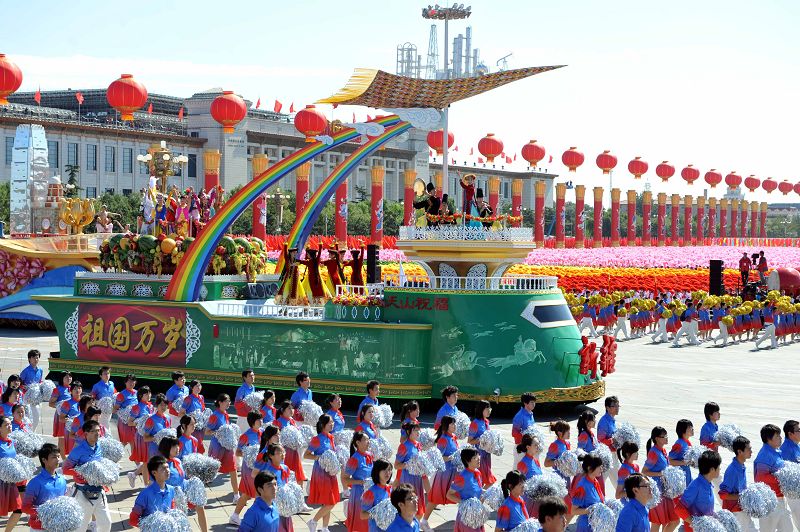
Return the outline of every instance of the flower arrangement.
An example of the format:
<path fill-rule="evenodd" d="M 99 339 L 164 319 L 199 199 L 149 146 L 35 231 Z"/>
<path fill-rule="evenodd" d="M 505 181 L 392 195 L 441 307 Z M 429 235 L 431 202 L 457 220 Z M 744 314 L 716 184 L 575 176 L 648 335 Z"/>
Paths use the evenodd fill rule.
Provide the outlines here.
<path fill-rule="evenodd" d="M 38 258 L 30 258 L 20 255 L 0 251 L 0 297 L 5 297 L 14 293 L 26 286 L 33 280 L 43 275 L 46 270 L 44 263 Z"/>
<path fill-rule="evenodd" d="M 380 307 L 384 307 L 383 297 L 376 295 L 365 295 L 346 292 L 335 296 L 332 300 L 334 304 L 346 306 L 359 306 Z"/>

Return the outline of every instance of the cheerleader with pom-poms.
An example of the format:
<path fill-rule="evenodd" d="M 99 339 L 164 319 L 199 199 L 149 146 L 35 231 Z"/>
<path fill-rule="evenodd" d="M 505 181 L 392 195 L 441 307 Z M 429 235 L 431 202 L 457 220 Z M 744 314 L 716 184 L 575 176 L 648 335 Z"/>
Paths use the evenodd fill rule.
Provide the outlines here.
<path fill-rule="evenodd" d="M 158 445 L 158 454 L 167 459 L 167 463 L 171 474 L 167 480 L 166 484 L 174 487 L 183 489 L 186 477 L 182 462 L 178 456 L 181 448 L 180 442 L 176 438 L 168 437 L 163 438 Z M 188 501 L 188 509 L 196 509 L 201 532 L 208 532 L 207 521 L 205 511 L 203 506 L 197 506 Z"/>
<path fill-rule="evenodd" d="M 125 382 L 125 388 L 116 394 L 114 408 L 114 412 L 131 407 L 131 408 L 138 403 L 138 393 L 136 389 L 136 377 L 132 374 L 127 374 Z M 123 445 L 130 445 L 132 449 L 136 431 L 135 428 L 125 423 L 118 420 L 117 425 L 119 440 Z"/>
<path fill-rule="evenodd" d="M 571 484 L 571 478 L 555 468 L 555 463 L 563 454 L 572 448 L 569 441 L 570 435 L 570 427 L 564 420 L 559 420 L 550 424 L 550 430 L 556 434 L 556 440 L 549 445 L 545 460 L 545 466 L 554 468 L 556 473 L 564 479 L 568 489 Z"/>
<path fill-rule="evenodd" d="M 346 525 L 348 531 L 366 531 L 369 527 L 368 520 L 363 517 L 361 501 L 364 494 L 364 483 L 371 475 L 374 462 L 372 454 L 368 451 L 369 439 L 363 432 L 355 431 L 350 444 L 350 457 L 345 465 L 342 475 L 342 484 L 350 489 L 350 497 L 346 514 Z"/>
<path fill-rule="evenodd" d="M 344 417 L 340 410 L 342 404 L 342 400 L 340 394 L 331 394 L 326 399 L 324 403 L 325 409 L 325 413 L 330 416 L 334 424 L 331 432 L 334 434 L 342 431 L 345 427 L 345 422 Z"/>
<path fill-rule="evenodd" d="M 596 418 L 594 413 L 588 410 L 581 413 L 577 421 L 578 435 L 578 447 L 588 453 L 594 451 L 597 447 L 597 439 L 593 431 L 596 424 Z"/>
<path fill-rule="evenodd" d="M 70 451 L 73 445 L 71 440 L 71 436 L 67 430 L 66 422 L 68 418 L 74 418 L 78 416 L 80 412 L 79 408 L 79 404 L 82 393 L 82 384 L 78 381 L 72 381 L 70 385 L 70 397 L 61 403 L 57 410 L 57 414 L 59 419 L 59 424 L 62 429 L 63 443 L 65 451 L 68 447 Z M 61 440 L 58 441 L 61 445 Z"/>
<path fill-rule="evenodd" d="M 591 532 L 593 528 L 589 525 L 588 512 L 588 508 L 594 504 L 603 502 L 603 491 L 600 484 L 602 480 L 602 461 L 600 457 L 592 455 L 586 455 L 583 459 L 582 464 L 583 474 L 573 488 L 571 495 L 573 508 L 572 513 L 579 516 L 577 522 L 577 532 Z"/>
<path fill-rule="evenodd" d="M 692 446 L 689 438 L 694 435 L 693 423 L 690 420 L 682 419 L 677 422 L 676 431 L 678 439 L 669 452 L 669 459 L 670 465 L 680 467 L 684 472 L 686 479 L 686 487 L 692 482 L 692 476 L 690 467 L 684 459 L 687 450 Z"/>
<path fill-rule="evenodd" d="M 460 460 L 459 447 L 455 432 L 456 426 L 455 419 L 450 416 L 444 416 L 441 421 L 436 431 L 436 445 L 445 462 L 445 470 L 437 471 L 428 494 L 428 503 L 422 523 L 424 525 L 438 505 L 454 504 L 446 497 L 456 473 L 456 462 Z"/>
<path fill-rule="evenodd" d="M 68 455 L 76 443 L 76 436 L 86 419 L 85 415 L 88 408 L 94 404 L 94 400 L 92 396 L 84 396 L 79 399 L 77 406 L 78 414 L 73 417 L 68 415 L 69 424 L 65 424 L 65 449 Z"/>
<path fill-rule="evenodd" d="M 326 471 L 320 462 L 320 457 L 328 450 L 335 451 L 334 437 L 331 433 L 334 424 L 332 418 L 326 414 L 322 414 L 316 424 L 317 435 L 310 442 L 303 457 L 314 461 L 308 499 L 308 505 L 318 504 L 322 506 L 307 524 L 311 532 L 315 532 L 321 519 L 323 528 L 327 530 L 330 519 L 330 514 L 333 508 L 340 500 L 339 488 L 337 478 Z"/>
<path fill-rule="evenodd" d="M 464 470 L 457 474 L 454 479 L 450 489 L 447 495 L 448 499 L 455 503 L 459 503 L 472 498 L 479 498 L 483 493 L 483 483 L 479 469 L 480 463 L 480 455 L 476 449 L 465 449 L 461 451 L 461 460 L 464 466 Z M 474 532 L 483 531 L 484 527 L 475 528 L 468 526 L 460 520 L 457 514 L 454 532 Z"/>
<path fill-rule="evenodd" d="M 226 424 L 231 424 L 227 411 L 231 403 L 230 395 L 222 393 L 218 396 L 215 402 L 216 409 L 209 418 L 205 430 L 205 434 L 212 437 L 209 446 L 208 456 L 216 459 L 220 461 L 221 465 L 219 473 L 224 474 L 230 474 L 230 482 L 232 490 L 234 494 L 233 501 L 237 503 L 240 497 L 238 491 L 238 481 L 234 451 L 223 447 L 216 436 L 216 431 Z"/>
<path fill-rule="evenodd" d="M 127 425 L 133 428 L 134 433 L 133 442 L 131 446 L 132 451 L 129 459 L 137 465 L 136 470 L 127 474 L 129 482 L 132 488 L 135 486 L 136 476 L 141 475 L 145 486 L 149 485 L 150 479 L 146 469 L 146 463 L 148 459 L 148 450 L 147 445 L 142 435 L 136 430 L 137 420 L 142 417 L 149 417 L 154 413 L 154 409 L 150 401 L 151 397 L 151 391 L 149 386 L 142 386 L 137 392 L 137 403 L 130 409 L 130 415 Z"/>
<path fill-rule="evenodd" d="M 655 478 L 661 493 L 664 493 L 663 472 L 669 464 L 669 460 L 665 447 L 668 441 L 667 432 L 665 428 L 656 425 L 652 430 L 646 445 L 647 453 L 647 459 L 642 470 L 642 475 Z M 675 510 L 673 500 L 663 495 L 661 502 L 649 511 L 649 518 L 655 532 L 659 529 L 663 532 L 672 532 L 679 526 L 679 517 Z"/>
<path fill-rule="evenodd" d="M 525 521 L 530 517 L 526 504 L 522 498 L 526 479 L 523 474 L 515 470 L 511 470 L 501 482 L 501 487 L 505 499 L 501 506 L 497 509 L 496 532 L 504 532 L 511 531 Z"/>
<path fill-rule="evenodd" d="M 634 442 L 625 442 L 617 451 L 617 455 L 621 463 L 617 476 L 616 499 L 625 499 L 626 493 L 624 486 L 625 481 L 628 477 L 639 472 L 639 467 L 637 463 L 639 446 Z"/>
<path fill-rule="evenodd" d="M 541 446 L 540 442 L 529 434 L 523 434 L 520 443 L 516 448 L 516 452 L 522 456 L 515 469 L 523 475 L 525 480 L 542 474 L 541 464 L 538 458 L 541 452 Z M 525 495 L 524 500 L 525 500 L 528 513 L 533 517 L 537 517 L 537 502 Z"/>
<path fill-rule="evenodd" d="M 491 454 L 480 448 L 479 445 L 481 436 L 490 429 L 490 423 L 488 418 L 491 413 L 491 406 L 489 402 L 485 400 L 481 400 L 477 402 L 475 409 L 475 417 L 471 422 L 468 431 L 468 443 L 477 447 L 480 455 L 480 470 L 485 487 L 495 483 L 497 479 L 491 470 L 492 462 Z"/>
<path fill-rule="evenodd" d="M 183 399 L 182 407 L 180 411 L 194 417 L 203 412 L 205 408 L 205 397 L 201 395 L 202 385 L 198 380 L 192 380 L 189 385 L 190 394 Z M 197 442 L 197 452 L 201 454 L 205 452 L 205 447 L 203 443 L 204 437 L 204 430 L 195 428 L 192 434 L 195 438 Z"/>
<path fill-rule="evenodd" d="M 176 430 L 180 447 L 178 457 L 182 460 L 186 455 L 194 453 L 200 453 L 198 439 L 193 435 L 196 423 L 193 417 L 184 414 L 180 419 L 180 423 Z"/>
<path fill-rule="evenodd" d="M 10 513 L 11 515 L 8 520 L 6 530 L 12 530 L 21 517 L 22 500 L 19 489 L 17 484 L 0 481 L 0 516 L 4 517 Z M 0 459 L 5 458 L 16 458 L 17 454 L 15 447 L 9 436 L 12 431 L 11 418 L 4 416 L 0 416 Z"/>
<path fill-rule="evenodd" d="M 277 410 L 274 405 L 276 401 L 276 397 L 273 390 L 265 390 L 260 410 L 262 414 L 262 420 L 265 425 L 273 422 L 277 416 Z"/>
<path fill-rule="evenodd" d="M 413 487 L 418 499 L 417 516 L 420 517 L 424 515 L 425 511 L 425 505 L 426 491 L 423 483 L 427 480 L 422 476 L 412 474 L 406 468 L 408 462 L 421 452 L 421 446 L 418 441 L 421 426 L 408 423 L 403 425 L 401 429 L 406 438 L 400 445 L 396 454 L 396 458 L 394 466 L 400 473 L 399 478 L 396 482 L 409 484 Z"/>
<path fill-rule="evenodd" d="M 372 404 L 364 404 L 361 408 L 358 415 L 359 422 L 354 430 L 362 432 L 368 436 L 371 439 L 377 438 L 381 430 L 374 424 L 375 408 Z"/>
<path fill-rule="evenodd" d="M 243 457 L 244 448 L 255 445 L 260 447 L 260 442 L 262 434 L 262 421 L 263 417 L 260 411 L 253 410 L 247 413 L 247 419 L 248 429 L 243 433 L 240 436 L 235 453 L 237 457 Z M 249 499 L 256 499 L 258 496 L 255 489 L 254 480 L 255 476 L 251 474 L 254 468 L 250 467 L 245 460 L 242 460 L 241 469 L 241 480 L 239 483 L 239 493 L 240 497 L 235 508 L 234 513 L 231 517 L 232 524 L 240 524 L 234 521 L 233 515 L 239 516 L 246 505 Z"/>
<path fill-rule="evenodd" d="M 305 475 L 299 453 L 297 450 L 286 448 L 285 464 L 295 473 L 295 479 L 302 488 L 304 482 L 307 478 Z M 278 417 L 273 423 L 283 430 L 287 425 L 296 426 L 295 420 L 293 419 L 294 409 L 289 400 L 284 400 L 277 410 Z"/>
<path fill-rule="evenodd" d="M 169 404 L 166 398 L 165 394 L 157 394 L 154 402 L 155 412 L 145 421 L 143 441 L 147 444 L 147 456 L 148 460 L 154 456 L 159 455 L 158 449 L 158 445 L 154 440 L 154 436 L 164 429 L 172 428 L 172 424 L 171 419 L 168 415 L 168 408 Z"/>
<path fill-rule="evenodd" d="M 389 483 L 393 472 L 392 465 L 387 461 L 379 459 L 374 461 L 371 473 L 371 477 L 373 484 L 370 488 L 365 491 L 361 498 L 361 518 L 368 521 L 368 532 L 383 532 L 371 516 L 370 517 L 369 511 L 382 501 L 391 497 L 392 488 Z"/>

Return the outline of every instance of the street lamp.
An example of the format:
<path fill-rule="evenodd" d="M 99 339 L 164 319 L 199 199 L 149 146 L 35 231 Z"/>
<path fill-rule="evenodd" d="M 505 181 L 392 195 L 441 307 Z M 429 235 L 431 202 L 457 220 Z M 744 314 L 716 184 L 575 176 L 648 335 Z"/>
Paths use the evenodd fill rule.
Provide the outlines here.
<path fill-rule="evenodd" d="M 171 150 L 166 145 L 166 141 L 161 141 L 159 145 L 152 145 L 147 154 L 141 154 L 137 155 L 137 162 L 148 164 L 151 174 L 160 179 L 160 187 L 162 194 L 167 192 L 167 178 L 174 175 L 181 169 L 182 165 L 188 163 L 188 157 L 184 155 L 175 156 Z"/>
<path fill-rule="evenodd" d="M 449 44 L 449 20 L 458 20 L 468 18 L 471 14 L 471 5 L 465 8 L 463 4 L 455 4 L 451 7 L 441 7 L 437 4 L 434 6 L 428 5 L 428 7 L 422 9 L 422 18 L 430 20 L 444 20 L 444 70 L 445 80 L 450 78 L 450 71 L 448 66 Z M 449 192 L 448 157 L 448 116 L 449 106 L 443 110 L 443 158 L 442 162 L 443 192 Z"/>
<path fill-rule="evenodd" d="M 274 193 L 270 194 L 266 194 L 265 197 L 268 200 L 274 199 L 277 201 L 279 209 L 279 215 L 278 222 L 276 228 L 276 234 L 280 234 L 281 230 L 283 215 L 283 211 L 284 205 L 286 200 L 290 198 L 290 195 L 282 193 L 280 187 L 277 187 Z"/>

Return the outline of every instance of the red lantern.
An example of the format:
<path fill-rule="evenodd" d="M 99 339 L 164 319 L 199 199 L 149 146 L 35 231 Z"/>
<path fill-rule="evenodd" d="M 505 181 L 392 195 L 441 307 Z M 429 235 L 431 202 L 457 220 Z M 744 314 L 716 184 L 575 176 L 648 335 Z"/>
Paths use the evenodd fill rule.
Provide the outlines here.
<path fill-rule="evenodd" d="M 735 189 L 739 187 L 742 182 L 742 177 L 735 173 L 735 171 L 731 171 L 725 178 L 725 182 L 727 186 L 731 189 Z"/>
<path fill-rule="evenodd" d="M 793 191 L 799 195 L 800 195 L 800 181 L 793 186 Z"/>
<path fill-rule="evenodd" d="M 16 91 L 20 86 L 22 82 L 22 72 L 15 63 L 6 58 L 5 54 L 0 54 L 0 105 L 8 105 L 7 97 Z"/>
<path fill-rule="evenodd" d="M 439 155 L 443 154 L 443 143 L 444 133 L 442 129 L 434 131 L 430 131 L 427 135 L 427 141 L 429 146 Z M 453 145 L 454 141 L 454 134 L 448 130 L 448 149 Z"/>
<path fill-rule="evenodd" d="M 478 142 L 478 149 L 481 154 L 485 156 L 488 162 L 493 162 L 494 158 L 503 153 L 503 142 L 496 138 L 493 133 L 489 133 Z"/>
<path fill-rule="evenodd" d="M 123 121 L 133 121 L 133 113 L 143 107 L 146 102 L 148 97 L 148 93 L 146 89 L 142 84 L 135 80 L 131 74 L 122 74 L 120 78 L 111 83 L 108 88 L 106 94 L 109 105 L 119 112 Z"/>
<path fill-rule="evenodd" d="M 762 183 L 762 188 L 768 193 L 770 193 L 774 191 L 778 186 L 777 182 L 774 179 L 770 178 L 766 178 Z"/>
<path fill-rule="evenodd" d="M 667 162 L 669 161 L 664 161 L 656 167 L 656 174 L 661 178 L 663 182 L 668 182 L 669 178 L 673 176 L 675 172 L 675 167 Z"/>
<path fill-rule="evenodd" d="M 314 137 L 323 133 L 326 129 L 328 125 L 328 121 L 324 114 L 317 109 L 314 105 L 306 105 L 304 109 L 300 110 L 295 116 L 294 123 L 296 129 L 306 137 L 306 142 L 315 142 Z"/>
<path fill-rule="evenodd" d="M 223 130 L 225 134 L 233 133 L 235 127 L 246 115 L 247 110 L 246 105 L 243 99 L 231 91 L 223 91 L 223 94 L 216 97 L 212 102 L 210 110 L 212 117 L 223 126 Z"/>
<path fill-rule="evenodd" d="M 528 162 L 529 166 L 534 167 L 544 158 L 546 153 L 544 148 L 536 143 L 536 140 L 531 140 L 521 148 L 521 157 Z"/>
<path fill-rule="evenodd" d="M 704 177 L 705 181 L 712 188 L 716 188 L 714 187 L 722 182 L 722 175 L 714 169 L 712 169 L 706 173 Z"/>
<path fill-rule="evenodd" d="M 684 180 L 690 185 L 699 178 L 700 174 L 699 170 L 693 167 L 694 166 L 690 164 L 682 170 L 681 175 Z"/>
<path fill-rule="evenodd" d="M 786 180 L 784 180 L 778 184 L 778 188 L 780 192 L 781 192 L 785 195 L 788 195 L 793 189 L 793 185 Z"/>
<path fill-rule="evenodd" d="M 751 192 L 755 192 L 756 189 L 761 185 L 761 181 L 757 178 L 752 175 L 747 177 L 744 181 L 745 187 Z"/>
<path fill-rule="evenodd" d="M 569 171 L 573 172 L 580 166 L 584 163 L 584 157 L 583 153 L 579 152 L 576 147 L 570 147 L 570 149 L 565 151 L 562 155 L 562 163 L 568 167 Z"/>
<path fill-rule="evenodd" d="M 628 164 L 628 169 L 630 173 L 634 175 L 635 179 L 640 179 L 642 175 L 646 173 L 649 167 L 647 163 L 640 159 L 642 158 L 638 156 L 631 160 Z"/>
<path fill-rule="evenodd" d="M 604 150 L 604 152 L 596 157 L 596 162 L 597 166 L 602 170 L 604 175 L 608 174 L 616 167 L 617 163 L 617 157 L 611 154 L 609 150 Z"/>

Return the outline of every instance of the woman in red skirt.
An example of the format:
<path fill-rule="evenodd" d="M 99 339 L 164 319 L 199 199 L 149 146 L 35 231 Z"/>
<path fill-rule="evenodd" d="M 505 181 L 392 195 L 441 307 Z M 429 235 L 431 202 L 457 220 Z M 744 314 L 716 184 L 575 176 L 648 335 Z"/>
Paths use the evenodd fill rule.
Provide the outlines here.
<path fill-rule="evenodd" d="M 115 398 L 114 411 L 116 413 L 123 409 L 136 405 L 138 401 L 138 393 L 136 389 L 136 377 L 132 374 L 126 375 L 125 388 L 116 394 Z M 121 423 L 118 418 L 117 429 L 119 437 L 119 441 L 124 445 L 132 445 L 135 438 L 135 429 L 125 423 Z"/>
<path fill-rule="evenodd" d="M 328 450 L 335 451 L 334 437 L 331 433 L 334 425 L 333 420 L 329 415 L 323 414 L 316 423 L 317 436 L 313 437 L 303 457 L 314 461 L 308 499 L 308 505 L 320 504 L 321 507 L 307 524 L 310 532 L 315 532 L 321 519 L 323 530 L 327 530 L 330 520 L 330 514 L 335 505 L 340 501 L 340 494 L 338 482 L 336 476 L 327 473 L 320 464 L 318 460 L 323 453 Z"/>
<path fill-rule="evenodd" d="M 142 417 L 149 417 L 156 411 L 150 402 L 151 392 L 149 386 L 142 386 L 137 393 L 137 404 L 132 407 L 129 420 L 128 425 L 134 429 L 134 436 L 130 460 L 137 464 L 137 469 L 127 475 L 131 487 L 135 486 L 136 475 L 141 475 L 145 486 L 149 485 L 150 481 L 150 476 L 145 468 L 148 458 L 148 446 L 143 437 L 136 429 L 137 420 Z"/>
<path fill-rule="evenodd" d="M 64 401 L 70 398 L 70 386 L 72 382 L 72 374 L 68 371 L 62 372 L 61 382 L 53 391 L 49 400 L 49 406 L 55 409 L 53 424 L 53 436 L 58 438 L 58 444 L 62 457 L 64 454 L 64 424 L 59 418 L 58 406 L 60 402 Z"/>
<path fill-rule="evenodd" d="M 4 517 L 11 513 L 6 526 L 6 530 L 12 530 L 19 520 L 21 515 L 22 502 L 18 485 L 12 483 L 0 482 L 0 516 Z M 15 458 L 17 454 L 14 445 L 9 438 L 12 428 L 11 418 L 0 415 L 0 458 Z M 21 483 L 24 492 L 25 481 Z"/>
<path fill-rule="evenodd" d="M 664 493 L 664 485 L 662 479 L 664 469 L 670 464 L 665 447 L 668 441 L 666 428 L 657 426 L 652 429 L 650 438 L 647 442 L 647 459 L 642 470 L 643 475 L 655 478 L 662 493 Z M 650 528 L 655 532 L 673 532 L 681 522 L 677 513 L 672 499 L 663 496 L 660 504 L 649 510 L 649 519 L 653 526 Z"/>
<path fill-rule="evenodd" d="M 229 395 L 224 393 L 219 395 L 215 403 L 216 408 L 209 418 L 205 430 L 206 436 L 211 436 L 211 440 L 209 446 L 208 456 L 216 459 L 220 461 L 221 465 L 219 473 L 224 474 L 230 474 L 230 482 L 234 496 L 232 502 L 237 503 L 240 497 L 238 487 L 238 481 L 234 451 L 224 448 L 215 436 L 215 432 L 225 424 L 231 424 L 227 412 L 231 402 Z"/>
<path fill-rule="evenodd" d="M 363 519 L 361 502 L 364 491 L 364 483 L 366 479 L 370 478 L 373 467 L 373 455 L 368 450 L 370 439 L 365 433 L 356 431 L 351 439 L 350 448 L 350 457 L 346 464 L 342 473 L 342 484 L 350 488 L 350 497 L 347 505 L 345 525 L 350 532 L 367 532 L 369 528 L 368 519 Z"/>
<path fill-rule="evenodd" d="M 239 493 L 240 497 L 233 514 L 231 515 L 230 524 L 240 525 L 239 515 L 246 505 L 249 499 L 254 499 L 258 497 L 254 484 L 255 477 L 252 473 L 253 468 L 248 465 L 243 459 L 241 466 L 241 480 L 239 484 Z M 236 456 L 243 457 L 244 448 L 254 445 L 259 446 L 260 451 L 260 442 L 262 434 L 262 424 L 263 416 L 260 411 L 250 411 L 247 415 L 248 430 L 241 434 L 237 445 Z"/>
<path fill-rule="evenodd" d="M 456 463 L 460 461 L 459 446 L 455 434 L 456 425 L 454 417 L 444 415 L 436 432 L 436 442 L 437 448 L 441 453 L 446 465 L 445 469 L 436 473 L 431 486 L 424 516 L 421 522 L 423 528 L 427 525 L 427 521 L 438 505 L 455 504 L 446 498 L 456 471 Z"/>
<path fill-rule="evenodd" d="M 299 451 L 286 447 L 285 465 L 295 473 L 295 478 L 298 484 L 303 488 L 303 483 L 307 478 L 304 473 Z M 293 418 L 294 408 L 289 400 L 284 400 L 276 411 L 278 416 L 273 423 L 282 429 L 289 425 L 297 426 Z"/>

